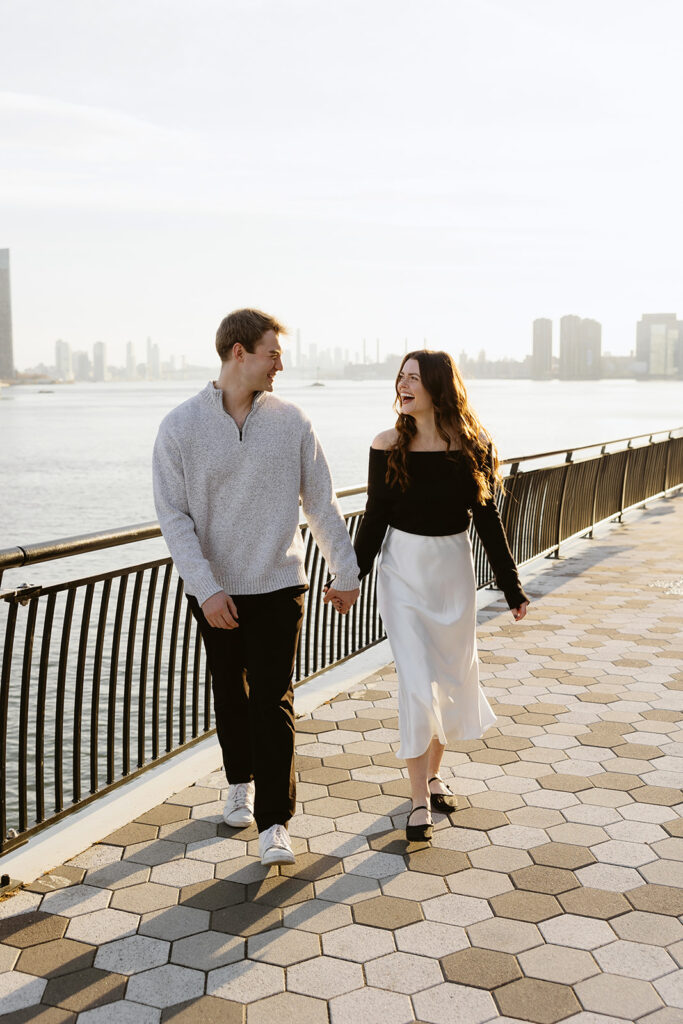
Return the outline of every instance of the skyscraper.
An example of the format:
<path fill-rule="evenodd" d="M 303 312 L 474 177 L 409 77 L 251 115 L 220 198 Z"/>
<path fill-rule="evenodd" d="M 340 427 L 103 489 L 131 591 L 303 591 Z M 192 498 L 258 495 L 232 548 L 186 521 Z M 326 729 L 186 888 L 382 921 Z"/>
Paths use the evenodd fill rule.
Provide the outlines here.
<path fill-rule="evenodd" d="M 0 249 L 0 379 L 13 379 L 15 375 L 13 354 L 12 335 L 11 304 L 9 257 L 9 249 Z"/>
<path fill-rule="evenodd" d="M 601 377 L 601 324 L 594 319 L 584 318 L 581 323 L 580 370 L 580 376 L 584 379 L 597 379 Z"/>
<path fill-rule="evenodd" d="M 663 313 L 661 314 L 643 314 L 636 327 L 636 349 L 637 371 L 638 375 L 664 376 L 683 375 L 683 322 L 679 321 L 675 313 Z"/>
<path fill-rule="evenodd" d="M 575 315 L 561 317 L 560 324 L 560 379 L 598 379 L 601 375 L 601 325 L 598 321 L 588 318 L 583 319 Z"/>
<path fill-rule="evenodd" d="M 93 351 L 93 381 L 106 381 L 106 344 L 100 341 L 95 343 Z"/>
<path fill-rule="evenodd" d="M 533 321 L 532 379 L 547 379 L 551 376 L 552 364 L 552 320 L 545 318 L 540 318 Z"/>
<path fill-rule="evenodd" d="M 55 362 L 56 376 L 58 380 L 67 381 L 72 381 L 74 378 L 71 349 L 69 344 L 62 340 L 55 341 Z"/>
<path fill-rule="evenodd" d="M 579 375 L 580 358 L 581 318 L 576 315 L 565 315 L 560 320 L 560 364 L 559 373 L 560 379 L 577 379 Z"/>
<path fill-rule="evenodd" d="M 137 375 L 135 352 L 134 344 L 129 340 L 126 347 L 126 378 L 129 380 L 135 380 Z"/>

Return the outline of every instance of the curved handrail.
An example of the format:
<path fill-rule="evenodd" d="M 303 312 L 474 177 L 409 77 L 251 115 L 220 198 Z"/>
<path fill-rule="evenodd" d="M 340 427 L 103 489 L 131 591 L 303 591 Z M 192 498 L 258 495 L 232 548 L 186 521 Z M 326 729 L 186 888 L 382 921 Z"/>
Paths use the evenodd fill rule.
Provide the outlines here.
<path fill-rule="evenodd" d="M 161 530 L 156 520 L 113 530 L 107 530 L 44 542 L 15 546 L 0 550 L 0 576 L 5 570 L 62 558 L 84 553 L 161 537 Z M 627 442 L 630 447 L 633 442 L 646 438 L 652 439 L 659 436 L 670 438 L 683 429 L 683 426 L 670 430 L 656 431 L 619 439 L 500 460 L 502 465 L 516 466 L 521 463 L 561 455 L 568 461 L 574 453 Z M 349 497 L 365 493 L 367 488 L 364 484 L 335 491 L 338 499 Z"/>

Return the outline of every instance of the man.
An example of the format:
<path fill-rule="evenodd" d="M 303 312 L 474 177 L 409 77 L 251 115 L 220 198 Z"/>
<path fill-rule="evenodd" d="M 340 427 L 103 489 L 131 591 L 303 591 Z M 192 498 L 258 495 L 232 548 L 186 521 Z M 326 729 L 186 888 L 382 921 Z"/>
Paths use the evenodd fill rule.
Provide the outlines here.
<path fill-rule="evenodd" d="M 294 863 L 287 823 L 295 811 L 293 672 L 307 582 L 299 523 L 299 502 L 335 578 L 324 598 L 345 614 L 358 597 L 358 565 L 334 492 L 327 462 L 308 418 L 297 406 L 272 396 L 274 376 L 283 369 L 278 337 L 286 331 L 272 316 L 247 308 L 229 314 L 219 326 L 215 340 L 222 367 L 218 379 L 172 411 L 162 420 L 154 450 L 154 493 L 158 519 L 200 629 L 212 675 L 216 725 L 229 787 L 223 818 L 231 826 L 246 826 L 256 819 L 262 864 Z"/>

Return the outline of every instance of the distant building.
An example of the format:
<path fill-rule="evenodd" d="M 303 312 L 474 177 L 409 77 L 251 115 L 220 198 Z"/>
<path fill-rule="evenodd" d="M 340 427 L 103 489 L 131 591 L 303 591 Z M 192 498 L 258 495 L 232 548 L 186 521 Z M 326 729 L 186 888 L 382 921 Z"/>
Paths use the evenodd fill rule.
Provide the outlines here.
<path fill-rule="evenodd" d="M 601 375 L 601 324 L 595 320 L 588 318 L 581 321 L 581 359 L 580 366 L 582 379 L 598 379 Z"/>
<path fill-rule="evenodd" d="M 126 347 L 126 380 L 135 380 L 137 376 L 137 371 L 135 357 L 135 349 L 133 343 L 129 341 Z"/>
<path fill-rule="evenodd" d="M 71 348 L 69 344 L 62 340 L 58 339 L 55 343 L 55 374 L 57 379 L 63 381 L 73 381 L 74 377 Z"/>
<path fill-rule="evenodd" d="M 549 379 L 552 371 L 552 320 L 545 318 L 540 318 L 533 321 L 532 375 L 533 379 Z"/>
<path fill-rule="evenodd" d="M 11 305 L 10 274 L 9 259 L 9 249 L 0 249 L 0 379 L 8 380 L 15 378 L 15 372 L 13 354 Z"/>
<path fill-rule="evenodd" d="M 679 321 L 675 313 L 643 314 L 636 328 L 636 368 L 638 376 L 670 377 L 683 375 L 683 322 Z"/>
<path fill-rule="evenodd" d="M 152 380 L 158 380 L 161 376 L 161 365 L 159 344 L 152 343 L 152 339 L 148 337 L 146 343 L 146 378 Z"/>
<path fill-rule="evenodd" d="M 106 345 L 102 342 L 96 342 L 93 349 L 93 380 L 101 382 L 107 380 L 106 349 Z"/>
<path fill-rule="evenodd" d="M 560 358 L 559 373 L 560 379 L 598 379 L 601 374 L 601 326 L 599 322 L 591 319 L 584 319 L 575 315 L 567 315 L 560 319 Z"/>
<path fill-rule="evenodd" d="M 91 362 L 88 353 L 84 351 L 77 351 L 72 353 L 72 363 L 75 379 L 79 381 L 87 381 L 91 379 Z"/>

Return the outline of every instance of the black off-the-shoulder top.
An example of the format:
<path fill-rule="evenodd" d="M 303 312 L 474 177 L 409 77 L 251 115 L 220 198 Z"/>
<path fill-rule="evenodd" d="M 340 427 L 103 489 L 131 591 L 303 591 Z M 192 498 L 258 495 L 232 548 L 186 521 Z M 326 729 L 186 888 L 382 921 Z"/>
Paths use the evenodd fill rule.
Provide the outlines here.
<path fill-rule="evenodd" d="M 517 569 L 508 544 L 495 501 L 492 497 L 483 504 L 477 502 L 475 482 L 461 453 L 444 451 L 408 452 L 409 486 L 403 492 L 397 482 L 389 486 L 386 482 L 388 451 L 370 448 L 368 494 L 365 512 L 355 543 L 361 578 L 368 574 L 380 549 L 388 526 L 410 533 L 428 536 L 442 536 L 460 533 L 468 529 L 473 520 L 497 582 L 511 608 L 516 608 L 529 599 L 522 589 Z M 492 472 L 490 448 L 487 461 Z"/>

